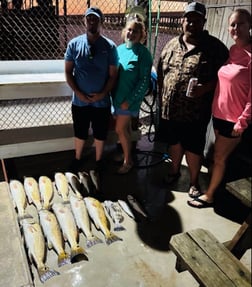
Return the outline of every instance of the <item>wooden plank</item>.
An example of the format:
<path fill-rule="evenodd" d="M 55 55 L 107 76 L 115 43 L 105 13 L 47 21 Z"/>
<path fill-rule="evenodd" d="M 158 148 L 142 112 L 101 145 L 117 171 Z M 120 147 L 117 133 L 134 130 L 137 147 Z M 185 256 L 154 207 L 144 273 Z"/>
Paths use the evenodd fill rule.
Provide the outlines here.
<path fill-rule="evenodd" d="M 176 254 L 178 258 L 182 260 L 187 268 L 187 269 L 202 286 L 213 287 L 219 286 L 226 287 L 232 287 L 237 286 L 222 272 L 221 272 L 219 268 L 206 254 L 191 237 L 188 233 L 182 233 L 172 236 L 170 243 L 170 247 L 172 251 Z"/>
<path fill-rule="evenodd" d="M 243 204 L 249 207 L 251 207 L 251 177 L 247 178 L 245 178 L 233 181 L 226 184 L 226 189 L 232 194 L 239 199 L 240 199 Z"/>
<path fill-rule="evenodd" d="M 188 234 L 206 254 L 218 267 L 230 280 L 230 282 L 234 282 L 234 286 L 251 286 L 251 274 L 241 262 L 235 257 L 233 255 L 227 248 L 214 237 L 209 231 L 201 229 L 197 229 L 187 232 Z"/>

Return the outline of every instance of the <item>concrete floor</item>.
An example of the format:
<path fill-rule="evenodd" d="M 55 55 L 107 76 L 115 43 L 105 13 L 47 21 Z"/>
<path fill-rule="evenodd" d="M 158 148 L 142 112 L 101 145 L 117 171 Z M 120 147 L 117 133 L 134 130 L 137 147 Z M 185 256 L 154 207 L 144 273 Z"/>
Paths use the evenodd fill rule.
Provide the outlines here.
<path fill-rule="evenodd" d="M 224 189 L 217 194 L 215 207 L 201 210 L 192 208 L 187 205 L 188 171 L 185 162 L 181 170 L 182 175 L 177 183 L 169 187 L 163 184 L 162 180 L 168 169 L 170 163 L 164 162 L 149 168 L 135 168 L 127 175 L 119 176 L 114 173 L 118 167 L 111 159 L 114 152 L 109 149 L 105 154 L 106 168 L 101 179 L 102 190 L 98 197 L 101 201 L 108 199 L 115 201 L 119 199 L 126 200 L 127 194 L 132 194 L 142 204 L 148 215 L 148 220 L 136 213 L 136 221 L 124 214 L 123 225 L 127 230 L 115 233 L 123 239 L 108 246 L 104 243 L 92 247 L 86 250 L 89 261 L 83 261 L 58 268 L 56 263 L 58 258 L 53 250 L 47 252 L 47 265 L 61 273 L 42 284 L 39 280 L 34 265 L 29 266 L 26 260 L 25 252 L 19 232 L 18 224 L 15 220 L 16 215 L 12 208 L 10 198 L 6 190 L 6 184 L 1 181 L 0 190 L 2 196 L 0 217 L 0 287 L 40 286 L 57 287 L 103 287 L 107 286 L 112 287 L 180 287 L 184 286 L 191 287 L 199 286 L 189 272 L 177 273 L 175 266 L 176 257 L 169 249 L 169 241 L 172 235 L 181 232 L 196 228 L 205 228 L 212 232 L 221 243 L 231 239 L 248 213 L 248 209 L 243 206 Z M 21 179 L 24 175 L 37 177 L 42 174 L 52 176 L 53 171 L 65 170 L 73 153 L 60 153 L 51 155 L 21 158 L 12 162 L 12 170 L 9 170 L 10 177 Z M 208 170 L 204 166 L 201 171 L 200 180 L 203 189 L 207 186 L 208 176 Z M 153 145 L 144 138 L 137 145 L 142 150 L 153 150 Z M 248 250 L 241 260 L 251 271 L 251 250 Z M 92 165 L 93 151 L 85 156 L 84 169 L 90 169 Z M 93 232 L 103 240 L 103 234 L 93 226 Z M 80 233 L 80 245 L 85 247 L 85 236 Z M 13 242 L 8 250 L 8 255 L 6 255 L 7 242 Z M 35 208 L 33 206 L 29 206 L 30 211 Z M 67 243 L 65 248 L 69 248 Z"/>

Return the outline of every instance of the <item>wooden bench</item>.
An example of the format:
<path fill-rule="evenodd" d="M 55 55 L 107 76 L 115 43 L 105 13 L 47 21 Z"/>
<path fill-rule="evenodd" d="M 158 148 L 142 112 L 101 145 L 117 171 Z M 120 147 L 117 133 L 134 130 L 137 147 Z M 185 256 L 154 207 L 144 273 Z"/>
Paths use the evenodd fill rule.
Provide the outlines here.
<path fill-rule="evenodd" d="M 181 272 L 187 270 L 191 273 L 201 286 L 212 287 L 247 287 L 251 286 L 251 274 L 243 264 L 221 243 L 208 231 L 200 228 L 183 233 L 173 235 L 170 241 L 170 249 L 174 252 L 177 257 L 176 266 L 176 271 Z"/>

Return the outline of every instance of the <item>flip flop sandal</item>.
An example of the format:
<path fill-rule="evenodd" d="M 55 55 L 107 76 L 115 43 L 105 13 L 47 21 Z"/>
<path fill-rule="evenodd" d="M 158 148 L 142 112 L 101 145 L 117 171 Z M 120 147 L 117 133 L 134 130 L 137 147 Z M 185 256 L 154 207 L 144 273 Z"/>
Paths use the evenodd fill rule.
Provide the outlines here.
<path fill-rule="evenodd" d="M 198 187 L 194 186 L 191 186 L 188 192 L 188 195 L 192 198 L 197 198 L 203 194 Z"/>
<path fill-rule="evenodd" d="M 187 201 L 188 205 L 192 206 L 190 207 L 199 208 L 204 208 L 213 207 L 213 202 L 210 202 L 210 203 L 206 201 L 199 198 L 194 198 L 193 200 Z M 194 204 L 195 202 L 198 203 L 200 204 Z"/>

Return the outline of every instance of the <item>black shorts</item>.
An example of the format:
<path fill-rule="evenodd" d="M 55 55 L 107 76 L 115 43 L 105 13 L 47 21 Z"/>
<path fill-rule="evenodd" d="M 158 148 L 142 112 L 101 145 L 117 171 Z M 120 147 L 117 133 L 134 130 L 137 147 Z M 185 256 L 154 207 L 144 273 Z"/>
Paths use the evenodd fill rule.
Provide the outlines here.
<path fill-rule="evenodd" d="M 89 106 L 80 107 L 72 104 L 72 114 L 74 133 L 75 137 L 85 140 L 88 138 L 89 132 L 89 128 L 91 127 L 93 131 L 93 135 L 95 139 L 100 140 L 106 140 L 109 128 L 110 119 L 111 115 L 111 111 L 110 107 L 100 108 Z"/>
<path fill-rule="evenodd" d="M 203 154 L 206 141 L 206 133 L 208 123 L 199 121 L 189 122 L 179 122 L 171 120 L 167 120 L 161 119 L 159 123 L 158 134 L 159 140 L 165 142 L 169 145 L 174 145 L 179 143 L 185 150 L 199 155 Z"/>
<path fill-rule="evenodd" d="M 218 131 L 219 134 L 225 137 L 230 138 L 236 138 L 230 134 L 232 133 L 235 123 L 220 119 L 213 117 L 212 120 L 213 124 L 213 128 Z"/>

